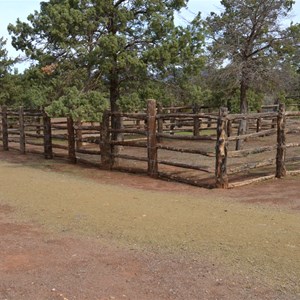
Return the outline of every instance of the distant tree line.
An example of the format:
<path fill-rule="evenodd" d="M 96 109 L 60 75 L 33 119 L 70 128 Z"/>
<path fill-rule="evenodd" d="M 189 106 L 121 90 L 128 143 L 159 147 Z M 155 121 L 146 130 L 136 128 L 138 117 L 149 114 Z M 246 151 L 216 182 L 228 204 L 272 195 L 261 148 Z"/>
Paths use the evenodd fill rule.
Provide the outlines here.
<path fill-rule="evenodd" d="M 186 0 L 51 0 L 40 4 L 40 10 L 29 15 L 26 22 L 17 19 L 15 23 L 8 26 L 14 48 L 22 51 L 33 64 L 22 73 L 14 70 L 14 65 L 19 59 L 10 59 L 7 53 L 5 40 L 0 38 L 0 104 L 15 106 L 23 105 L 30 108 L 45 107 L 51 115 L 70 115 L 77 119 L 98 120 L 104 109 L 131 111 L 143 109 L 146 99 L 154 98 L 163 105 L 200 104 L 214 106 L 228 106 L 231 111 L 244 113 L 258 109 L 263 102 L 284 101 L 300 101 L 300 25 L 288 21 L 294 2 L 287 0 L 221 0 L 223 8 L 220 13 L 212 12 L 206 19 L 202 19 L 200 11 L 188 25 L 176 25 L 173 16 L 188 4 Z M 247 127 L 241 123 L 239 132 L 244 133 Z M 115 128 L 120 126 L 116 118 L 112 123 Z"/>

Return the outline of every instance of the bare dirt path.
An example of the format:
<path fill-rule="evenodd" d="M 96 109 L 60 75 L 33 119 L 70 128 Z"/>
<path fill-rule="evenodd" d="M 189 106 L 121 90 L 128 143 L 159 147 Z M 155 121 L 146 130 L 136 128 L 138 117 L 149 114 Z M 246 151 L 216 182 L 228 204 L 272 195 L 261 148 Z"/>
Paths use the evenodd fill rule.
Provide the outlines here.
<path fill-rule="evenodd" d="M 73 166 L 60 161 L 47 161 L 35 156 L 21 156 L 14 153 L 0 152 L 0 299 L 199 299 L 300 299 L 300 178 L 296 177 L 259 184 L 229 191 L 207 190 L 151 179 L 146 177 Z"/>

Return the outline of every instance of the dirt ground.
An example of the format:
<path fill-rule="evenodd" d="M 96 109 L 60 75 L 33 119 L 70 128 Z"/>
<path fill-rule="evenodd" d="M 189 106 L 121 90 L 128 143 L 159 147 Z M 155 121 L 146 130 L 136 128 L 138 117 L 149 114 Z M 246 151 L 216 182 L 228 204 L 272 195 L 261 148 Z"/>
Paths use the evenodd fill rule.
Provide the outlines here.
<path fill-rule="evenodd" d="M 300 177 L 291 177 L 281 180 L 274 180 L 231 190 L 207 190 L 176 183 L 152 179 L 145 176 L 105 171 L 81 165 L 75 166 L 59 160 L 45 160 L 36 155 L 19 155 L 15 152 L 6 153 L 0 151 L 0 299 L 65 299 L 234 299 L 300 299 Z"/>

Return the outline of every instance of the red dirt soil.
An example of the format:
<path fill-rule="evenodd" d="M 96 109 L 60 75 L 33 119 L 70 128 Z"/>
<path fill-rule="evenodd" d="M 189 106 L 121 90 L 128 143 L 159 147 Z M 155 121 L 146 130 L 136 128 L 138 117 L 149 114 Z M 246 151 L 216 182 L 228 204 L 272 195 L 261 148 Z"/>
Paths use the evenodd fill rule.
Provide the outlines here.
<path fill-rule="evenodd" d="M 291 294 L 281 290 L 274 290 L 252 277 L 235 274 L 224 266 L 210 262 L 205 258 L 173 253 L 168 254 L 127 245 L 120 245 L 114 242 L 91 237 L 80 236 L 66 232 L 54 233 L 34 223 L 21 221 L 16 218 L 15 209 L 8 205 L 0 205 L 0 279 L 0 299 L 33 300 L 49 299 L 53 300 L 90 299 L 154 299 L 251 299 L 300 299 L 299 295 Z M 1 154 L 1 160 L 25 164 L 35 164 L 53 171 L 72 173 L 75 169 L 84 177 L 106 184 L 115 184 L 150 190 L 181 192 L 202 197 L 211 194 L 218 196 L 222 195 L 246 204 L 261 203 L 296 209 L 300 209 L 299 181 L 297 177 L 279 181 L 278 180 L 227 191 L 201 189 L 181 184 L 155 180 L 142 176 L 99 170 L 96 177 L 89 169 L 60 162 L 48 165 L 37 156 L 23 156 L 10 153 Z"/>

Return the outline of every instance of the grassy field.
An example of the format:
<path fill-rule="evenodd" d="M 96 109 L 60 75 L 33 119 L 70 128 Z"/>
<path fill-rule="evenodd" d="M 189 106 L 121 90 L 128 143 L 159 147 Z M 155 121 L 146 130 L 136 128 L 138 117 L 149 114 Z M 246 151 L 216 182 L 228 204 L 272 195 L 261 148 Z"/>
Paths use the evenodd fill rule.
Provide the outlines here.
<path fill-rule="evenodd" d="M 71 233 L 102 238 L 142 249 L 149 249 L 156 251 L 178 253 L 189 256 L 200 257 L 226 265 L 234 272 L 254 276 L 273 288 L 286 290 L 295 294 L 300 294 L 299 280 L 300 276 L 300 230 L 299 211 L 258 204 L 246 205 L 230 199 L 230 192 L 226 192 L 223 197 L 219 191 L 204 192 L 202 197 L 186 192 L 169 192 L 137 189 L 120 184 L 102 184 L 81 175 L 73 169 L 67 167 L 64 173 L 52 171 L 55 162 L 44 161 L 44 165 L 34 164 L 30 166 L 0 161 L 0 174 L 1 190 L 0 203 L 16 207 L 20 220 L 29 221 L 41 224 L 48 230 Z M 92 168 L 90 172 L 98 172 Z"/>

